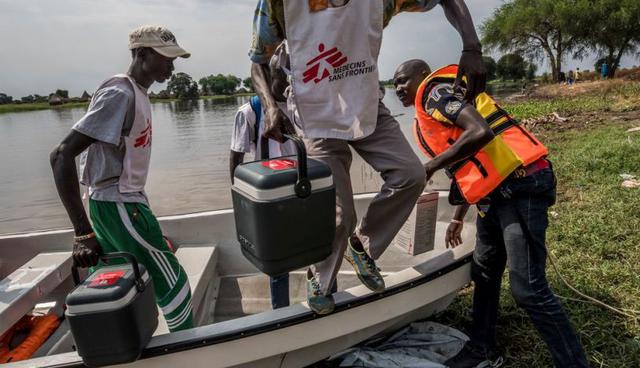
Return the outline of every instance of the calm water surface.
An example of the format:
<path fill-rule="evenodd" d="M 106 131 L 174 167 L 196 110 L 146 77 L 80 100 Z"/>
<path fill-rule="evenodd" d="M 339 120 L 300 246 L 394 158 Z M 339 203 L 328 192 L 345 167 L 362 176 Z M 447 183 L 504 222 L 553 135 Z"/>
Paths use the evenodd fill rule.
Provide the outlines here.
<path fill-rule="evenodd" d="M 151 206 L 157 215 L 179 214 L 231 207 L 228 162 L 230 139 L 235 112 L 247 98 L 233 98 L 226 100 L 202 100 L 191 103 L 152 103 L 154 123 L 154 139 L 150 173 L 147 188 Z M 64 109 L 4 114 L 0 115 L 0 234 L 25 232 L 35 230 L 69 228 L 70 223 L 55 190 L 48 159 L 49 152 L 69 131 L 70 127 L 84 114 L 84 109 Z M 355 192 L 377 191 L 380 184 L 379 176 L 358 157 L 354 155 L 352 178 Z M 392 90 L 388 90 L 385 102 L 400 123 L 405 134 L 412 143 L 411 131 L 412 111 L 402 107 L 395 97 Z"/>
<path fill-rule="evenodd" d="M 247 98 L 231 98 L 224 100 L 202 100 L 194 102 L 180 103 L 173 102 L 152 104 L 154 127 L 153 153 L 147 191 L 152 209 L 158 216 L 211 210 L 231 207 L 228 165 L 230 138 L 235 114 L 238 107 L 246 102 Z M 85 109 L 69 109 L 0 114 L 0 234 L 27 232 L 37 230 L 67 228 L 71 226 L 63 207 L 56 193 L 48 160 L 49 151 L 69 132 L 71 127 L 83 114 Z M 379 177 L 355 152 L 351 170 L 354 193 L 377 191 L 382 183 Z M 424 160 L 424 156 L 413 143 L 411 128 L 413 110 L 402 107 L 392 90 L 388 88 L 384 101 L 386 105 L 397 118 L 405 135 L 420 158 Z M 444 175 L 436 175 L 435 180 L 437 188 L 446 188 L 447 184 Z"/>

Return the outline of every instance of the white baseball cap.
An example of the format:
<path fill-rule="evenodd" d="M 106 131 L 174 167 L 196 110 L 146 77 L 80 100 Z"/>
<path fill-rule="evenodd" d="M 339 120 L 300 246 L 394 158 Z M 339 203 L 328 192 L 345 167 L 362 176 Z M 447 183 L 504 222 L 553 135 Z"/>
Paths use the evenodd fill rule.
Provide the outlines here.
<path fill-rule="evenodd" d="M 129 36 L 129 49 L 135 49 L 144 47 L 148 47 L 153 49 L 160 54 L 166 57 L 173 58 L 181 57 L 183 58 L 187 58 L 191 56 L 191 54 L 179 46 L 173 33 L 164 27 L 160 26 L 145 25 L 138 28 L 131 32 Z"/>

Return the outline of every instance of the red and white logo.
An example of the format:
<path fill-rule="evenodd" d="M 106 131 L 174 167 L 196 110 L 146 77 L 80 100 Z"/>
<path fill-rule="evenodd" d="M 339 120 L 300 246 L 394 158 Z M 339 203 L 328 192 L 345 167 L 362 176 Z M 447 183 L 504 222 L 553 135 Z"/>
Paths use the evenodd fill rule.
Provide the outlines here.
<path fill-rule="evenodd" d="M 146 127 L 135 140 L 134 147 L 137 148 L 142 147 L 144 148 L 151 145 L 152 137 L 152 128 L 149 119 L 147 119 L 146 123 Z"/>
<path fill-rule="evenodd" d="M 297 166 L 297 161 L 289 159 L 274 159 L 276 160 L 271 160 L 262 162 L 262 166 L 263 166 L 272 170 L 276 171 L 289 169 L 296 168 Z"/>
<path fill-rule="evenodd" d="M 305 84 L 313 81 L 317 84 L 331 75 L 331 69 L 339 67 L 348 62 L 348 58 L 340 51 L 335 47 L 325 51 L 325 45 L 321 42 L 318 47 L 319 55 L 308 61 L 306 65 L 308 68 L 303 73 L 303 81 Z"/>
<path fill-rule="evenodd" d="M 125 270 L 120 270 L 114 271 L 107 272 L 100 274 L 94 278 L 88 286 L 93 288 L 96 287 L 112 286 L 114 284 L 125 274 Z"/>

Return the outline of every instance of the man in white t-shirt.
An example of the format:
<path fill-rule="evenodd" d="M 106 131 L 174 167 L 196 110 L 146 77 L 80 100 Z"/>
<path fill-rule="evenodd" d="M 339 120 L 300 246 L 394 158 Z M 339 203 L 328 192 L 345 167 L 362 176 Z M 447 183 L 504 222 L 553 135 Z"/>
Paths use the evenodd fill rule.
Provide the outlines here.
<path fill-rule="evenodd" d="M 91 267 L 98 265 L 100 256 L 105 253 L 126 252 L 133 254 L 139 263 L 143 264 L 152 277 L 156 300 L 171 332 L 193 328 L 193 318 L 190 285 L 186 273 L 165 241 L 159 223 L 151 210 L 144 190 L 150 165 L 152 138 L 152 117 L 148 89 L 155 82 L 162 83 L 171 77 L 176 57 L 186 58 L 191 55 L 179 46 L 173 34 L 162 26 L 141 26 L 129 34 L 129 44 L 132 60 L 128 71 L 105 80 L 96 90 L 86 113 L 71 129 L 69 133 L 53 151 L 50 156 L 55 185 L 75 230 L 73 257 L 76 266 Z M 90 213 L 88 217 L 82 203 L 75 158 L 81 155 L 81 183 L 88 187 Z"/>
<path fill-rule="evenodd" d="M 253 159 L 258 160 L 262 158 L 271 158 L 296 154 L 295 147 L 292 142 L 288 141 L 282 144 L 273 140 L 267 140 L 262 137 L 264 122 L 264 111 L 258 96 L 252 96 L 249 102 L 242 105 L 236 113 L 233 131 L 231 139 L 230 156 L 230 169 L 232 177 L 235 169 L 239 164 L 243 162 L 245 154 L 250 153 L 254 154 Z M 269 147 L 267 155 L 263 156 L 263 148 L 267 143 Z"/>

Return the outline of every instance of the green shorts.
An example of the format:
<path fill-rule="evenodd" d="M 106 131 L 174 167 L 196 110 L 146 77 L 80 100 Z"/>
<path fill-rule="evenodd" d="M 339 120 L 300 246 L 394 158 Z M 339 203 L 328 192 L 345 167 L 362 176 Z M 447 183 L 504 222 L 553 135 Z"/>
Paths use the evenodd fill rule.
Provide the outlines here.
<path fill-rule="evenodd" d="M 157 303 L 162 310 L 170 331 L 177 331 L 193 327 L 191 292 L 187 275 L 164 240 L 161 229 L 157 220 L 147 205 L 139 203 L 127 203 L 98 201 L 91 199 L 89 203 L 91 220 L 97 239 L 105 253 L 124 251 L 133 254 L 139 262 L 145 266 L 153 280 Z"/>

